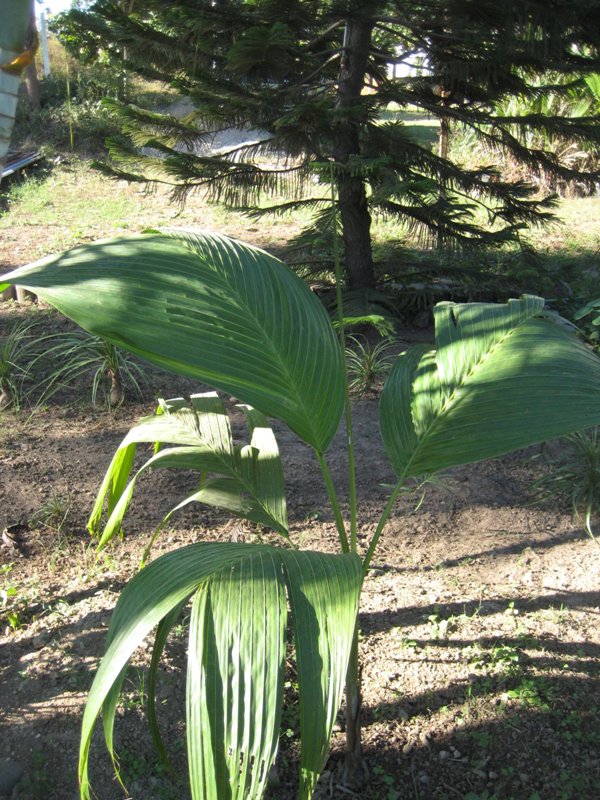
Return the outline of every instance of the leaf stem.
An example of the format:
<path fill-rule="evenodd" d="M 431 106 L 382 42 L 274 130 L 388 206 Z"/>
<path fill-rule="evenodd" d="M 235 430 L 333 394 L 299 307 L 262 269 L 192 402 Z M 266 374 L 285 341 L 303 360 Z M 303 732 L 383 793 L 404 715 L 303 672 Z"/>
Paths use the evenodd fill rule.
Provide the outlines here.
<path fill-rule="evenodd" d="M 397 498 L 405 482 L 405 473 L 399 479 L 382 513 L 376 530 L 372 538 L 363 562 L 363 572 L 366 574 L 381 535 L 390 515 Z"/>
<path fill-rule="evenodd" d="M 345 419 L 348 461 L 349 486 L 350 522 L 350 548 L 352 552 L 357 552 L 357 507 L 355 454 L 353 440 L 353 427 L 350 398 L 349 381 L 346 355 L 344 318 L 342 294 L 342 278 L 337 227 L 335 183 L 333 165 L 330 161 L 330 178 L 332 213 L 332 232 L 333 254 L 335 270 L 336 299 L 338 327 L 344 375 L 345 405 Z"/>
<path fill-rule="evenodd" d="M 326 486 L 329 499 L 332 507 L 342 551 L 346 553 L 350 552 L 350 546 L 347 535 L 344 520 L 341 511 L 338 498 L 329 468 L 322 453 L 316 450 L 316 453 L 324 480 Z"/>

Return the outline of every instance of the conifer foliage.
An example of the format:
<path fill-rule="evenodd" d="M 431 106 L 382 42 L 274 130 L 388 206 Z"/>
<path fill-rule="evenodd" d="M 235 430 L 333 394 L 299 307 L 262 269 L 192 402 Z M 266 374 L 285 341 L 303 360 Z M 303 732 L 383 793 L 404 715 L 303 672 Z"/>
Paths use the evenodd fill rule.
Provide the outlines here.
<path fill-rule="evenodd" d="M 531 102 L 506 113 L 508 97 L 537 98 L 580 85 L 600 70 L 600 0 L 224 0 L 128 1 L 98 0 L 87 10 L 72 10 L 56 24 L 66 42 L 89 58 L 106 54 L 143 77 L 168 82 L 189 100 L 189 112 L 184 117 L 142 110 L 133 103 L 116 105 L 127 139 L 109 143 L 115 164 L 112 173 L 132 180 L 169 182 L 178 196 L 204 186 L 213 197 L 233 206 L 252 208 L 262 196 L 284 191 L 291 201 L 270 208 L 310 207 L 322 225 L 331 224 L 329 181 L 335 178 L 348 284 L 351 289 L 365 289 L 376 284 L 370 233 L 373 214 L 399 218 L 433 235 L 438 243 L 461 246 L 501 244 L 515 237 L 524 226 L 547 219 L 553 200 L 535 195 L 535 184 L 503 177 L 495 166 L 502 154 L 528 166 L 530 172 L 594 186 L 600 175 L 594 166 L 581 170 L 562 162 L 554 149 L 530 143 L 557 139 L 584 144 L 600 141 L 599 117 L 531 113 Z M 461 166 L 448 155 L 447 132 L 461 126 L 486 146 L 487 162 L 474 168 Z M 391 110 L 417 110 L 441 121 L 439 148 L 419 142 Z M 247 134 L 218 150 L 210 146 L 215 134 L 242 128 Z M 402 69 L 417 57 L 423 65 L 419 71 Z"/>

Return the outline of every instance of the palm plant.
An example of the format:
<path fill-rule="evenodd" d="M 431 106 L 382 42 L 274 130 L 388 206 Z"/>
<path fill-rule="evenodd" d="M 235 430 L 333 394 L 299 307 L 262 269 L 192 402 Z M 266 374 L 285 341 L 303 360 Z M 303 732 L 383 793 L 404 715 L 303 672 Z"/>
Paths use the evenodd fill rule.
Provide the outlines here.
<path fill-rule="evenodd" d="M 600 423 L 600 359 L 568 330 L 544 312 L 544 301 L 531 295 L 502 305 L 441 303 L 434 308 L 436 349 L 421 344 L 398 356 L 388 375 L 380 399 L 380 431 L 397 480 L 367 548 L 359 549 L 355 458 L 340 301 L 338 337 L 320 302 L 297 276 L 269 254 L 227 238 L 186 230 L 165 230 L 92 244 L 11 272 L 3 280 L 30 288 L 92 332 L 173 372 L 191 376 L 245 402 L 250 442 L 235 446 L 223 407 L 214 394 L 170 402 L 130 431 L 112 460 L 89 526 L 100 531 L 104 502 L 109 517 L 100 539 L 103 545 L 119 528 L 137 478 L 129 479 L 138 442 L 159 442 L 146 466 L 197 467 L 201 476 L 197 491 L 180 502 L 203 501 L 264 524 L 282 536 L 282 546 L 201 542 L 164 555 L 148 564 L 124 589 L 114 611 L 105 655 L 90 692 L 84 717 L 80 759 L 81 795 L 89 799 L 88 755 L 97 716 L 103 711 L 105 740 L 112 755 L 115 710 L 127 663 L 147 635 L 158 624 L 150 670 L 148 710 L 154 739 L 163 751 L 154 711 L 158 663 L 169 632 L 185 604 L 192 600 L 187 679 L 188 755 L 193 800 L 261 798 L 276 753 L 282 694 L 287 597 L 290 604 L 297 662 L 301 740 L 299 800 L 310 798 L 325 757 L 345 678 L 348 773 L 361 765 L 358 603 L 361 587 L 396 500 L 410 480 L 453 466 L 477 461 Z M 340 544 L 340 554 L 298 551 L 289 540 L 282 469 L 266 416 L 282 420 L 314 451 L 332 507 Z M 325 455 L 344 415 L 349 467 L 349 518 L 346 522 Z"/>
<path fill-rule="evenodd" d="M 562 460 L 554 459 L 550 471 L 535 482 L 534 488 L 540 501 L 566 502 L 570 504 L 574 515 L 578 517 L 583 516 L 586 530 L 593 539 L 592 516 L 600 510 L 600 430 L 596 427 L 588 431 L 578 431 L 564 438 L 567 454 Z"/>
<path fill-rule="evenodd" d="M 43 405 L 61 389 L 73 387 L 80 378 L 90 379 L 91 385 L 91 400 L 93 405 L 97 404 L 99 392 L 103 395 L 103 400 L 109 408 L 118 407 L 124 400 L 126 387 L 141 398 L 143 393 L 141 387 L 147 380 L 146 371 L 125 352 L 101 336 L 91 335 L 84 331 L 68 331 L 41 337 L 37 342 L 38 355 L 31 361 L 30 368 L 32 372 L 43 365 L 49 366 L 48 374 L 36 382 L 33 391 L 36 406 Z"/>
<path fill-rule="evenodd" d="M 15 324 L 9 331 L 6 336 L 0 339 L 0 412 L 11 407 L 15 410 L 19 410 L 25 391 L 23 385 L 28 375 L 30 367 L 32 344 L 34 340 L 30 333 L 35 323 L 22 321 Z"/>
<path fill-rule="evenodd" d="M 351 335 L 348 339 L 349 345 L 346 349 L 346 360 L 349 382 L 349 388 L 352 393 L 359 395 L 363 395 L 371 389 L 378 377 L 389 372 L 393 362 L 393 358 L 389 352 L 390 340 L 384 339 L 374 344 L 363 338 Z"/>

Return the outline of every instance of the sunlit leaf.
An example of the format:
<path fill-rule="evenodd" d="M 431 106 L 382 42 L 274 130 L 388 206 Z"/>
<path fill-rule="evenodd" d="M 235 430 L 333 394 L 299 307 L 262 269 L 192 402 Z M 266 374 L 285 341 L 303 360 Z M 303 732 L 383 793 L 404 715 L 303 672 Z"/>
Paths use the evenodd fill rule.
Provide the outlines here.
<path fill-rule="evenodd" d="M 123 590 L 112 617 L 107 649 L 91 689 L 84 716 L 80 756 L 81 797 L 89 798 L 88 760 L 92 731 L 101 710 L 107 746 L 113 756 L 113 727 L 120 690 L 129 659 L 151 631 L 160 622 L 152 665 L 152 695 L 155 691 L 156 661 L 179 609 L 188 598 L 194 597 L 190 630 L 187 698 L 188 746 L 193 800 L 261 798 L 276 753 L 281 713 L 288 595 L 297 657 L 301 718 L 302 754 L 300 800 L 308 800 L 324 760 L 343 689 L 362 580 L 361 561 L 355 554 L 335 555 L 287 550 L 259 545 L 224 543 L 199 543 L 165 554 L 140 572 Z M 157 723 L 153 717 L 153 736 L 157 737 Z"/>
<path fill-rule="evenodd" d="M 229 419 L 223 403 L 214 392 L 192 395 L 188 404 L 180 398 L 160 402 L 158 415 L 145 418 L 130 430 L 113 458 L 88 523 L 89 530 L 94 534 L 99 532 L 104 500 L 108 499 L 109 517 L 99 542 L 102 547 L 119 531 L 132 498 L 137 480 L 148 469 L 166 468 L 198 471 L 198 488 L 171 508 L 160 524 L 159 529 L 170 519 L 174 512 L 193 502 L 202 503 L 226 510 L 234 515 L 270 528 L 284 535 L 288 535 L 284 479 L 276 440 L 263 414 L 246 406 L 241 407 L 249 425 L 250 445 L 234 445 Z M 165 448 L 155 447 L 156 452 L 137 471 L 127 484 L 127 479 L 132 469 L 136 446 L 141 442 L 178 445 Z M 216 473 L 219 477 L 206 477 L 207 473 Z"/>
<path fill-rule="evenodd" d="M 89 244 L 5 274 L 0 280 L 25 286 L 49 302 L 86 329 L 173 372 L 188 375 L 231 394 L 268 415 L 284 420 L 298 435 L 322 453 L 328 446 L 338 428 L 343 406 L 343 373 L 340 346 L 323 306 L 300 278 L 274 257 L 259 249 L 213 234 L 174 229 L 145 235 L 130 236 Z"/>
<path fill-rule="evenodd" d="M 573 333 L 552 319 L 543 317 L 543 301 L 539 298 L 528 297 L 503 304 L 439 304 L 434 310 L 436 329 L 436 349 L 432 352 L 420 345 L 400 356 L 389 375 L 382 393 L 380 408 L 380 427 L 388 454 L 398 475 L 415 476 L 496 456 L 576 430 L 600 423 L 600 362 L 592 350 L 577 339 Z"/>

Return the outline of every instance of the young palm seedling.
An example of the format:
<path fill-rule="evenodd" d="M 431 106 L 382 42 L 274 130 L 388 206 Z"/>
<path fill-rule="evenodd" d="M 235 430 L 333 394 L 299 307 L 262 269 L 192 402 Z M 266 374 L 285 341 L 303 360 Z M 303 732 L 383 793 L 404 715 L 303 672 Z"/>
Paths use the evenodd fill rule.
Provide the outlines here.
<path fill-rule="evenodd" d="M 365 394 L 373 388 L 378 378 L 388 373 L 393 363 L 394 359 L 389 350 L 391 342 L 388 338 L 374 344 L 365 339 L 354 335 L 348 337 L 349 345 L 346 349 L 346 360 L 349 382 L 349 388 L 352 393 L 360 396 Z"/>
<path fill-rule="evenodd" d="M 130 355 L 101 336 L 91 335 L 85 331 L 69 331 L 42 337 L 37 341 L 38 356 L 30 363 L 32 372 L 43 367 L 47 367 L 47 374 L 37 381 L 32 392 L 37 406 L 45 404 L 62 389 L 73 390 L 83 379 L 87 391 L 89 386 L 92 405 L 96 405 L 100 398 L 110 408 L 118 407 L 124 401 L 126 389 L 141 398 L 143 384 L 147 381 L 146 372 Z"/>
<path fill-rule="evenodd" d="M 162 367 L 196 379 L 243 401 L 248 430 L 246 444 L 234 443 L 224 406 L 213 393 L 165 403 L 131 430 L 115 454 L 90 521 L 91 529 L 102 531 L 101 515 L 105 503 L 109 519 L 101 534 L 102 545 L 119 529 L 139 472 L 130 477 L 138 442 L 158 442 L 146 467 L 196 468 L 201 475 L 196 492 L 175 502 L 206 502 L 271 528 L 281 536 L 281 546 L 201 542 L 167 553 L 148 564 L 124 589 L 113 614 L 106 653 L 93 683 L 84 716 L 80 758 L 81 796 L 89 799 L 88 757 L 94 724 L 102 711 L 107 748 L 113 754 L 113 723 L 127 663 L 152 629 L 157 627 L 148 683 L 148 712 L 154 739 L 163 752 L 154 710 L 159 661 L 168 635 L 183 608 L 191 602 L 187 682 L 187 740 L 190 783 L 193 800 L 262 798 L 276 754 L 283 693 L 288 602 L 296 656 L 301 744 L 298 800 L 310 798 L 327 756 L 329 740 L 345 683 L 348 774 L 361 768 L 358 602 L 363 582 L 396 501 L 410 481 L 458 465 L 475 462 L 600 423 L 600 358 L 545 312 L 543 299 L 529 296 L 500 305 L 440 303 L 434 310 L 435 346 L 419 345 L 398 356 L 387 376 L 379 404 L 380 431 L 396 480 L 370 542 L 360 547 L 354 444 L 340 292 L 338 336 L 318 299 L 287 267 L 267 253 L 226 238 L 188 230 L 166 230 L 91 244 L 7 274 L 3 279 L 33 290 L 91 332 Z M 339 554 L 297 550 L 289 540 L 282 467 L 267 417 L 283 420 L 313 451 L 330 499 L 339 538 Z M 348 521 L 329 469 L 327 451 L 344 417 L 348 456 Z"/>
<path fill-rule="evenodd" d="M 564 439 L 566 453 L 563 458 L 554 460 L 550 472 L 536 481 L 534 487 L 541 501 L 551 500 L 570 504 L 575 515 L 584 519 L 586 531 L 593 537 L 592 516 L 600 510 L 600 432 L 597 427 L 586 431 L 575 432 Z"/>
<path fill-rule="evenodd" d="M 18 411 L 24 396 L 24 383 L 30 368 L 31 354 L 33 338 L 31 334 L 34 323 L 22 321 L 15 324 L 4 338 L 0 339 L 0 412 L 11 407 Z"/>

